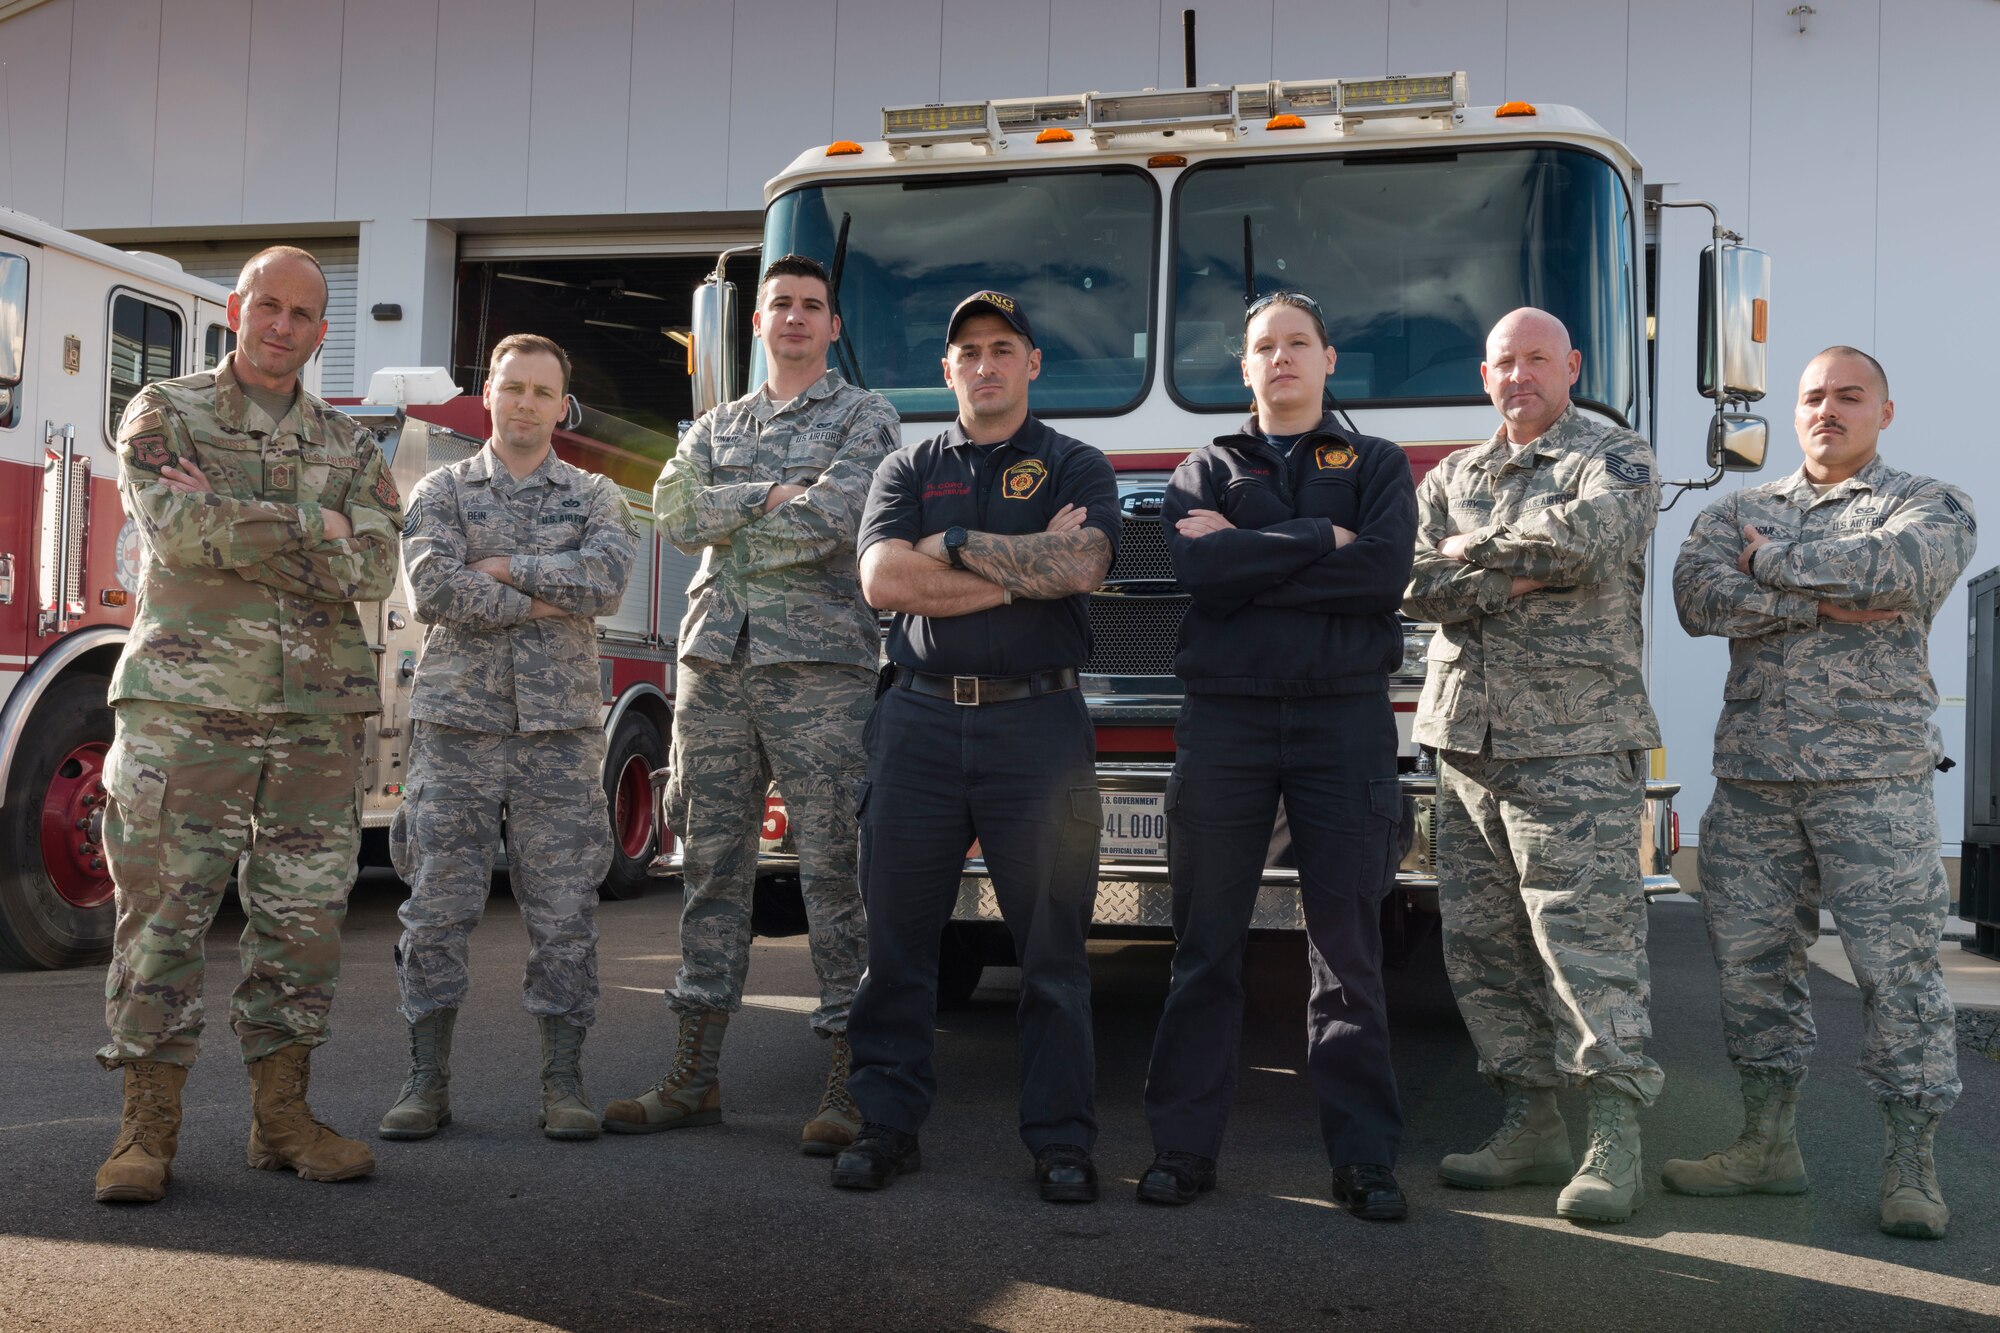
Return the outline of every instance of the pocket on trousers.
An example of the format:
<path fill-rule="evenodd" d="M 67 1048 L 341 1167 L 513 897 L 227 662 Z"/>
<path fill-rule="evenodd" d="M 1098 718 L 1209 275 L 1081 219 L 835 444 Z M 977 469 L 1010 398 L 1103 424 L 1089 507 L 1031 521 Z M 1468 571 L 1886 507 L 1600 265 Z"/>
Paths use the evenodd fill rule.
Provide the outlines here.
<path fill-rule="evenodd" d="M 1405 818 L 1405 803 L 1400 780 L 1395 777 L 1369 779 L 1370 808 L 1374 815 L 1393 825 L 1401 825 Z"/>
<path fill-rule="evenodd" d="M 164 771 L 139 762 L 126 747 L 114 743 L 107 757 L 103 778 L 107 794 L 116 803 L 125 831 L 125 840 L 134 843 L 148 842 L 158 837 L 167 781 Z"/>
<path fill-rule="evenodd" d="M 855 818 L 858 823 L 864 816 L 872 793 L 872 781 L 863 780 L 856 784 L 853 806 Z"/>
<path fill-rule="evenodd" d="M 411 827 L 423 789 L 423 782 L 408 785 L 392 820 L 388 839 L 391 864 L 397 876 L 406 883 L 412 883 L 417 864 L 411 848 Z"/>
<path fill-rule="evenodd" d="M 1071 817 L 1076 821 L 1087 824 L 1094 830 L 1101 832 L 1103 825 L 1102 798 L 1099 790 L 1095 785 L 1088 787 L 1073 787 L 1070 791 Z"/>

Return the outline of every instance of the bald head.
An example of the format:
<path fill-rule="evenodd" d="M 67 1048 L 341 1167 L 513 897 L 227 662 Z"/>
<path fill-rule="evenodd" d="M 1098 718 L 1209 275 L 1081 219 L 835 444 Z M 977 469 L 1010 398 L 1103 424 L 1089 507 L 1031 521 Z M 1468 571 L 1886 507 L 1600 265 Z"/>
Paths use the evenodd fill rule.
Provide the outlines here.
<path fill-rule="evenodd" d="M 1523 306 L 1502 318 L 1489 334 L 1480 378 L 1489 398 L 1503 416 L 1507 438 L 1517 444 L 1535 441 L 1570 407 L 1570 389 L 1580 373 L 1581 354 L 1572 347 L 1566 327 L 1555 316 L 1538 309 Z"/>
<path fill-rule="evenodd" d="M 329 300 L 330 292 L 322 267 L 310 252 L 296 246 L 280 245 L 268 247 L 254 254 L 244 265 L 234 290 L 240 296 L 248 297 L 255 286 L 268 274 L 281 270 L 294 281 L 303 280 L 308 272 L 317 284 L 320 298 L 317 314 L 323 318 Z"/>

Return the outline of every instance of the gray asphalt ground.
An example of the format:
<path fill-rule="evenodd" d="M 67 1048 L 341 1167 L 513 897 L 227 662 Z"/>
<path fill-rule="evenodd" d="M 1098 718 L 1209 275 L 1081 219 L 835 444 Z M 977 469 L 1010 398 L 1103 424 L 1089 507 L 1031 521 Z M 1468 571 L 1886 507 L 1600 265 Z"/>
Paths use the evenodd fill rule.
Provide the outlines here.
<path fill-rule="evenodd" d="M 1941 1244 L 1892 1239 L 1875 1230 L 1881 1123 L 1854 1074 L 1861 1002 L 1853 988 L 1815 973 L 1823 1045 L 1800 1114 L 1813 1191 L 1803 1197 L 1697 1201 L 1655 1191 L 1631 1224 L 1583 1230 L 1553 1218 L 1555 1187 L 1467 1194 L 1436 1183 L 1437 1157 L 1479 1143 L 1496 1118 L 1432 952 L 1393 976 L 1396 1055 L 1409 1126 L 1400 1172 L 1414 1209 L 1404 1225 L 1363 1224 L 1330 1207 L 1312 1100 L 1303 1075 L 1305 970 L 1298 940 L 1259 944 L 1253 952 L 1242 1086 L 1215 1194 L 1184 1210 L 1141 1207 L 1131 1187 L 1151 1155 L 1139 1103 L 1169 952 L 1159 944 L 1101 944 L 1094 957 L 1104 1200 L 1093 1207 L 1041 1204 L 1014 1130 L 1013 972 L 993 971 L 970 1009 L 943 1016 L 939 1038 L 941 1101 L 923 1137 L 924 1169 L 877 1196 L 839 1192 L 794 1145 L 823 1078 L 824 1049 L 806 1028 L 813 979 L 802 939 L 760 943 L 725 1058 L 725 1124 L 659 1136 L 553 1144 L 536 1131 L 536 1031 L 517 1001 L 525 934 L 503 890 L 475 938 L 475 994 L 458 1027 L 452 1128 L 425 1144 L 376 1143 L 377 1176 L 330 1186 L 245 1168 L 248 1090 L 222 1017 L 241 917 L 226 911 L 211 948 L 209 1054 L 189 1079 L 187 1122 L 167 1202 L 116 1210 L 90 1201 L 90 1177 L 115 1134 L 118 1085 L 89 1058 L 101 1036 L 100 973 L 0 973 L 0 1329 L 850 1329 L 1001 1330 L 1274 1328 L 1876 1330 L 1993 1327 L 2000 1307 L 2000 1063 L 1969 1055 L 1964 1100 L 1938 1141 L 1953 1233 Z M 1656 904 L 1653 915 L 1656 1045 L 1668 1090 L 1644 1122 L 1647 1166 L 1722 1145 L 1738 1127 L 1734 1082 L 1720 1049 L 1714 975 L 1695 906 Z M 397 1091 L 405 1057 L 391 961 L 400 885 L 373 871 L 356 892 L 333 1041 L 314 1060 L 314 1107 L 345 1132 L 370 1131 Z M 604 1002 L 584 1062 L 595 1100 L 636 1093 L 663 1072 L 671 1040 L 659 994 L 675 964 L 678 893 L 602 908 Z"/>

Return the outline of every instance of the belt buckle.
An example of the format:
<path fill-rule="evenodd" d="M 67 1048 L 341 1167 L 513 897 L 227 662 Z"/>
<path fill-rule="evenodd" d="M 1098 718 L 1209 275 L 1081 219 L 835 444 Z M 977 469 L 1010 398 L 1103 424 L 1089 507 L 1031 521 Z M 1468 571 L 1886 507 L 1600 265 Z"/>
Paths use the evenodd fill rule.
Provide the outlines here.
<path fill-rule="evenodd" d="M 976 706 L 980 704 L 980 678 L 976 676 L 953 676 L 952 681 L 952 699 L 955 704 L 961 706 Z"/>

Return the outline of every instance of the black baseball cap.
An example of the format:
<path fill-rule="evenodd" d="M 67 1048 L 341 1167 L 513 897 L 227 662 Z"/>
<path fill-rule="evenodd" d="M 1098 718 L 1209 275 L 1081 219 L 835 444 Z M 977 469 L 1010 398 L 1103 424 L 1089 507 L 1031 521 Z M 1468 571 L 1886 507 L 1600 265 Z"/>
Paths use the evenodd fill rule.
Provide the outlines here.
<path fill-rule="evenodd" d="M 947 328 L 947 344 L 955 340 L 956 331 L 965 319 L 973 315 L 984 313 L 995 315 L 1024 337 L 1032 347 L 1036 344 L 1030 323 L 1018 301 L 1010 295 L 992 290 L 981 290 L 963 299 L 954 309 Z"/>

